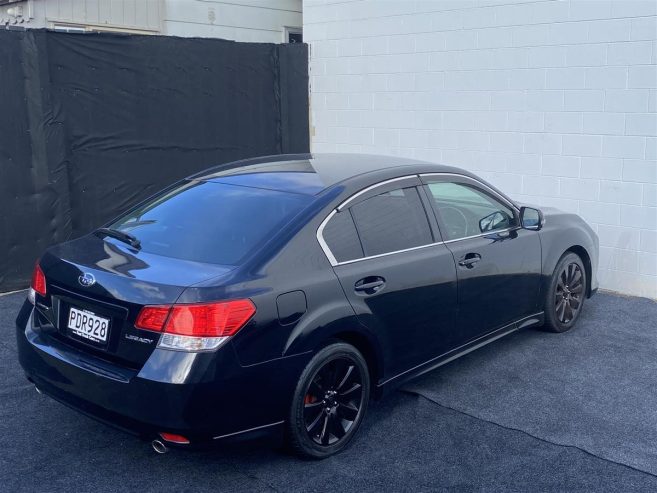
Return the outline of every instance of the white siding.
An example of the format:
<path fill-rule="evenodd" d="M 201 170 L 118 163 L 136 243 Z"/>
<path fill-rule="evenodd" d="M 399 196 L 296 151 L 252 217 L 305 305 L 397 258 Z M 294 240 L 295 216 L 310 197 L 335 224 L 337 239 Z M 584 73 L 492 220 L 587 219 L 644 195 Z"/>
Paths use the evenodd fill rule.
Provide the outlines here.
<path fill-rule="evenodd" d="M 164 32 L 170 35 L 192 37 L 214 37 L 242 41 L 265 42 L 279 43 L 284 41 L 284 27 L 293 27 L 300 28 L 302 24 L 302 0 L 250 0 L 230 1 L 208 0 L 166 0 L 166 11 L 163 21 Z"/>
<path fill-rule="evenodd" d="M 22 25 L 33 28 L 51 28 L 56 25 L 76 26 L 89 28 L 123 30 L 142 32 L 159 32 L 164 0 L 31 0 L 15 4 L 11 4 L 0 10 L 0 20 L 14 19 L 6 14 L 9 8 L 19 6 L 23 8 Z"/>
<path fill-rule="evenodd" d="M 410 156 L 467 168 L 486 178 L 520 201 L 554 206 L 580 214 L 598 232 L 601 244 L 599 276 L 602 288 L 657 298 L 657 75 L 657 1 L 520 0 L 388 0 L 336 1 L 304 0 L 304 39 L 311 44 L 311 96 L 314 151 L 366 152 Z"/>
<path fill-rule="evenodd" d="M 107 30 L 128 31 L 188 37 L 214 37 L 239 41 L 267 42 L 278 43 L 285 42 L 285 28 L 302 28 L 302 0 L 231 0 L 227 1 L 213 0 L 26 0 L 17 4 L 0 7 L 0 23 L 14 23 L 33 28 L 60 26 L 75 26 L 93 30 Z M 23 15 L 19 18 L 8 16 L 8 9 L 23 8 Z"/>

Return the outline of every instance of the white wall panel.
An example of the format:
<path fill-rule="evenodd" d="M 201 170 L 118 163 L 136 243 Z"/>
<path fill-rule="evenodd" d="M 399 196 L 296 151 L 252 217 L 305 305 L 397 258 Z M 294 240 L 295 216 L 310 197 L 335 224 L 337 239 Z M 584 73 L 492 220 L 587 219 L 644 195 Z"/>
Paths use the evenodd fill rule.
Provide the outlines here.
<path fill-rule="evenodd" d="M 183 36 L 221 37 L 232 40 L 266 42 L 283 42 L 285 27 L 302 27 L 301 0 L 244 1 L 192 0 L 165 0 L 166 9 L 163 18 L 165 32 L 172 35 Z"/>

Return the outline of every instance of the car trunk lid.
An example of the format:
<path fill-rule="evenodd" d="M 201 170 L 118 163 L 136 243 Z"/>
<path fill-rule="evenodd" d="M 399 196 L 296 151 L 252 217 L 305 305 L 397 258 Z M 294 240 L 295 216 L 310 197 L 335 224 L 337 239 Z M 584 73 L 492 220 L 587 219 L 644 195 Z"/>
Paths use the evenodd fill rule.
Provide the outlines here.
<path fill-rule="evenodd" d="M 140 251 L 112 238 L 90 235 L 49 249 L 40 261 L 46 277 L 48 297 L 37 304 L 37 323 L 50 330 L 52 336 L 83 351 L 128 367 L 140 368 L 153 351 L 160 337 L 159 333 L 136 328 L 135 322 L 142 307 L 146 305 L 169 305 L 175 303 L 185 288 L 196 283 L 228 274 L 234 267 L 172 258 Z"/>

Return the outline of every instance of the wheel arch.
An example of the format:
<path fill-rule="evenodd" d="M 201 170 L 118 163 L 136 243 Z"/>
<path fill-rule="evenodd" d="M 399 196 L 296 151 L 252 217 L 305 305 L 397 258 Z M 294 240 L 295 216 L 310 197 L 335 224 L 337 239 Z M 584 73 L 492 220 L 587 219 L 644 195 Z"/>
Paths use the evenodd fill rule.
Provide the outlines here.
<path fill-rule="evenodd" d="M 581 219 L 573 215 L 566 215 L 562 216 L 555 216 L 540 232 L 543 258 L 542 263 L 543 280 L 541 293 L 541 300 L 545 296 L 556 266 L 566 253 L 575 253 L 581 258 L 584 265 L 587 279 L 586 292 L 587 297 L 591 296 L 597 288 L 598 244 L 597 236 Z"/>
<path fill-rule="evenodd" d="M 365 334 L 359 331 L 353 330 L 343 330 L 333 335 L 333 339 L 350 344 L 356 348 L 363 356 L 367 364 L 370 376 L 371 386 L 373 393 L 377 387 L 378 380 L 383 374 L 383 358 L 380 351 L 377 347 L 377 344 L 373 341 Z"/>
<path fill-rule="evenodd" d="M 583 246 L 579 245 L 573 245 L 566 249 L 560 258 L 569 253 L 574 253 L 580 257 L 584 265 L 586 277 L 586 296 L 589 297 L 591 296 L 592 268 L 591 262 L 591 258 L 587 250 Z"/>
<path fill-rule="evenodd" d="M 352 345 L 364 356 L 369 371 L 373 389 L 384 374 L 384 361 L 381 343 L 375 334 L 371 332 L 359 322 L 351 306 L 347 302 L 338 301 L 334 303 L 320 305 L 318 309 L 304 317 L 289 335 L 284 350 L 284 355 L 289 355 L 303 353 L 316 353 L 328 344 L 336 342 L 344 342 Z"/>

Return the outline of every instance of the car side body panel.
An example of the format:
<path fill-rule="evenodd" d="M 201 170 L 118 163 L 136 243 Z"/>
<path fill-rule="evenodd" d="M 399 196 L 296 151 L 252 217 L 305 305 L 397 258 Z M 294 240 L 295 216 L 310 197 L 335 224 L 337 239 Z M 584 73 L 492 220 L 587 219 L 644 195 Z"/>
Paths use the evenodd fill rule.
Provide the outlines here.
<path fill-rule="evenodd" d="M 384 350 L 383 379 L 387 379 L 450 349 L 458 338 L 455 328 L 457 304 L 456 277 L 452 255 L 443 244 L 434 244 L 427 247 L 333 267 L 361 324 L 376 334 Z M 370 294 L 358 293 L 354 288 L 358 280 L 378 276 L 386 281 L 380 290 Z"/>

